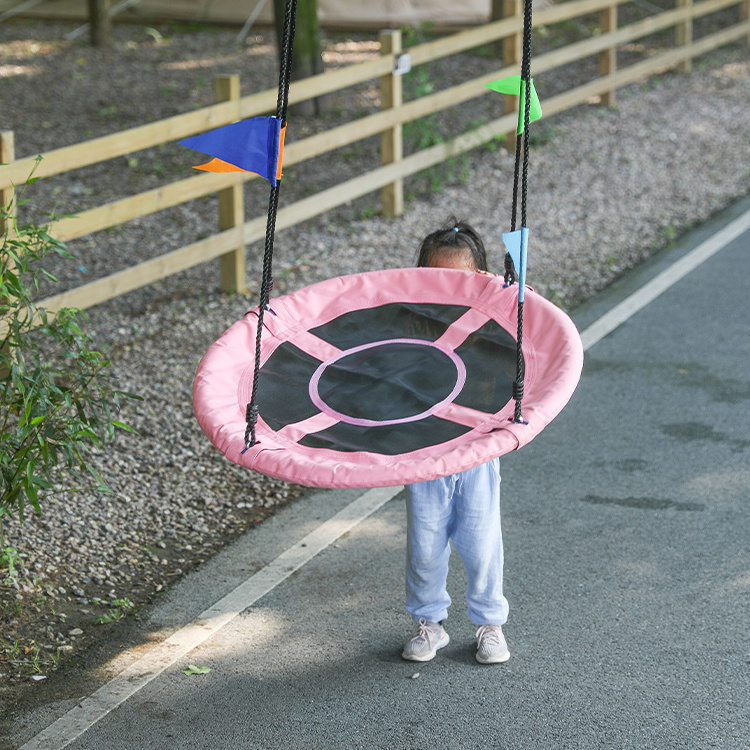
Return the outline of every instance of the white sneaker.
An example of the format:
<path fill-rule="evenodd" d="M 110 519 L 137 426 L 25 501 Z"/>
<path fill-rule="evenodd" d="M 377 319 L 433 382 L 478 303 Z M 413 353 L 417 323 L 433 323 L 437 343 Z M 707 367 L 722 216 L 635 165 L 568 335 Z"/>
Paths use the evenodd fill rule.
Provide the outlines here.
<path fill-rule="evenodd" d="M 478 628 L 476 635 L 477 643 L 476 660 L 482 664 L 488 664 L 501 663 L 506 661 L 511 657 L 500 625 L 483 625 Z"/>
<path fill-rule="evenodd" d="M 421 617 L 413 634 L 404 647 L 402 654 L 402 658 L 413 661 L 425 662 L 433 659 L 438 650 L 448 645 L 450 639 L 447 633 L 440 624 L 429 621 Z"/>

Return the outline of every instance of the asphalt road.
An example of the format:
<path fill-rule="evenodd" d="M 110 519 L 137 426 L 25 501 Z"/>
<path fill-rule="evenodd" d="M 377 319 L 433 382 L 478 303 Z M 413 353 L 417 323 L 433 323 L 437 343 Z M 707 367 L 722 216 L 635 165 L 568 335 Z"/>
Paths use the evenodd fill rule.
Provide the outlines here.
<path fill-rule="evenodd" d="M 505 630 L 512 656 L 505 665 L 479 666 L 473 658 L 474 629 L 466 617 L 461 564 L 455 555 L 449 585 L 455 602 L 446 626 L 453 640 L 430 664 L 402 662 L 399 651 L 412 625 L 403 610 L 405 519 L 403 491 L 372 495 L 352 506 L 362 491 L 316 492 L 290 506 L 180 583 L 147 618 L 154 642 L 125 653 L 107 669 L 71 685 L 63 699 L 25 716 L 18 724 L 17 747 L 82 750 L 157 749 L 436 748 L 532 750 L 607 748 L 748 750 L 750 746 L 750 373 L 750 228 L 598 341 L 589 344 L 581 384 L 567 408 L 537 439 L 516 454 L 501 458 L 507 594 L 512 611 Z M 750 208 L 747 200 L 667 251 L 580 310 L 575 317 L 581 331 Z M 206 674 L 184 675 L 189 664 L 212 669 Z M 157 645 L 172 633 L 172 646 Z"/>

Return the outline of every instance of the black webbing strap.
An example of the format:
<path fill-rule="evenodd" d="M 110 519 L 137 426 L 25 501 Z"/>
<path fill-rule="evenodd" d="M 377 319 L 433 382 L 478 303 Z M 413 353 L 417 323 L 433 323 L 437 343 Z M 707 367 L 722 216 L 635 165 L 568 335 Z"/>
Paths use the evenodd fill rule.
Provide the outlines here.
<path fill-rule="evenodd" d="M 280 179 L 277 184 L 271 186 L 267 221 L 256 340 L 254 369 L 251 394 L 251 400 L 246 409 L 245 451 L 256 443 L 255 431 L 258 415 L 257 395 L 259 376 L 261 349 L 261 338 L 265 311 L 268 307 L 271 290 L 273 286 L 272 267 L 272 258 L 279 198 Z M 287 0 L 280 59 L 280 70 L 276 117 L 281 120 L 282 128 L 286 125 L 289 91 L 291 77 L 292 57 L 297 4 L 297 0 Z"/>
<path fill-rule="evenodd" d="M 522 84 L 524 92 L 523 132 L 517 135 L 515 159 L 512 214 L 511 223 L 511 232 L 516 230 L 519 179 L 520 172 L 521 190 L 521 227 L 527 227 L 527 205 L 528 183 L 530 107 L 531 101 L 531 76 L 530 72 L 532 31 L 532 0 L 525 0 L 524 5 L 523 47 L 521 71 Z M 518 307 L 516 377 L 513 386 L 513 396 L 515 402 L 514 422 L 523 423 L 521 411 L 524 387 L 525 370 L 522 349 L 523 325 L 523 302 L 519 298 Z M 505 264 L 506 270 L 505 279 L 507 283 L 513 283 L 512 262 L 507 255 Z M 521 153 L 523 153 L 522 168 L 521 165 Z"/>

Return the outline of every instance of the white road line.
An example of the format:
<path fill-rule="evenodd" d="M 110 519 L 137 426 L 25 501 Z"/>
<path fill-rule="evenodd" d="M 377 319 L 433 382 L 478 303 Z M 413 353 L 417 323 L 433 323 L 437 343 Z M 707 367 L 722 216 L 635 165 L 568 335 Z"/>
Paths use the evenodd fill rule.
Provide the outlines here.
<path fill-rule="evenodd" d="M 685 276 L 750 228 L 750 210 L 708 239 L 620 303 L 588 327 L 581 335 L 584 351 L 588 349 L 610 333 Z"/>
<path fill-rule="evenodd" d="M 366 492 L 263 568 L 199 615 L 197 619 L 179 630 L 126 669 L 21 747 L 20 750 L 60 750 L 75 740 L 92 726 L 184 656 L 212 636 L 228 623 L 355 526 L 380 508 L 399 493 L 403 487 L 374 488 Z"/>

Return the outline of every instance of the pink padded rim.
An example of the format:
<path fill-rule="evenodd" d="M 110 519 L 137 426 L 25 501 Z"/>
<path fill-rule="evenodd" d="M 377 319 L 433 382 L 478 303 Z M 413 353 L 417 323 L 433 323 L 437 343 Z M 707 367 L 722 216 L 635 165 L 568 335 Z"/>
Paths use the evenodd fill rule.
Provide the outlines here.
<path fill-rule="evenodd" d="M 364 452 L 349 453 L 303 446 L 297 442 L 302 436 L 334 425 L 337 416 L 324 412 L 274 432 L 260 417 L 256 431 L 258 443 L 243 454 L 246 405 L 250 399 L 254 361 L 257 309 L 230 327 L 207 351 L 199 366 L 193 387 L 194 407 L 199 423 L 211 441 L 233 462 L 263 473 L 304 485 L 326 487 L 370 487 L 399 485 L 443 476 L 470 468 L 529 443 L 562 409 L 576 388 L 583 365 L 583 350 L 579 334 L 568 315 L 527 287 L 525 296 L 523 349 L 526 364 L 523 407 L 524 424 L 514 424 L 512 400 L 496 414 L 485 414 L 449 402 L 436 405 L 434 414 L 473 428 L 468 433 L 446 443 L 395 456 Z M 464 305 L 473 308 L 452 324 L 435 345 L 451 352 L 490 318 L 510 332 L 516 331 L 518 285 L 505 287 L 502 278 L 450 269 L 412 268 L 370 272 L 330 279 L 271 301 L 272 314 L 264 315 L 261 364 L 286 340 L 324 362 L 343 353 L 308 332 L 347 312 L 398 302 Z"/>

